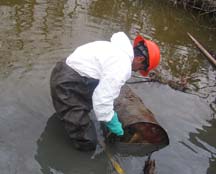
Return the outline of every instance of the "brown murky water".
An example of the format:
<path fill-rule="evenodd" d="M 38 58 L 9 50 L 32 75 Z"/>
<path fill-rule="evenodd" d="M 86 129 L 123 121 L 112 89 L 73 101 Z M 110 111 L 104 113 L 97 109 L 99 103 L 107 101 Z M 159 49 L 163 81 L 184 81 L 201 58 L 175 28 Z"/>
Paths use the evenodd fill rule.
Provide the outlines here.
<path fill-rule="evenodd" d="M 111 0 L 107 1 L 99 0 L 45 0 L 41 1 L 29 0 L 0 0 L 0 114 L 0 168 L 1 174 L 27 174 L 31 173 L 48 174 L 85 174 L 114 173 L 104 154 L 91 161 L 91 153 L 82 153 L 74 150 L 62 131 L 61 127 L 53 116 L 54 112 L 49 95 L 49 78 L 50 72 L 56 61 L 68 56 L 75 47 L 84 43 L 96 40 L 109 39 L 112 33 L 120 30 L 124 31 L 133 39 L 136 31 L 154 40 L 160 45 L 162 56 L 162 61 L 158 69 L 165 78 L 177 80 L 186 75 L 190 77 L 189 83 L 193 94 L 176 91 L 166 85 L 161 85 L 157 83 L 142 83 L 130 85 L 133 89 L 143 100 L 145 104 L 155 115 L 159 123 L 167 130 L 170 140 L 170 145 L 160 151 L 153 153 L 152 157 L 156 162 L 156 171 L 161 174 L 201 174 L 205 173 L 210 174 L 216 173 L 216 142 L 215 138 L 216 126 L 216 70 L 197 49 L 185 33 L 189 32 L 205 45 L 209 50 L 215 51 L 216 45 L 215 23 L 209 23 L 203 15 L 199 15 L 172 7 L 168 4 L 153 0 Z M 115 156 L 128 174 L 142 173 L 145 157 L 130 156 L 126 157 L 116 154 Z"/>

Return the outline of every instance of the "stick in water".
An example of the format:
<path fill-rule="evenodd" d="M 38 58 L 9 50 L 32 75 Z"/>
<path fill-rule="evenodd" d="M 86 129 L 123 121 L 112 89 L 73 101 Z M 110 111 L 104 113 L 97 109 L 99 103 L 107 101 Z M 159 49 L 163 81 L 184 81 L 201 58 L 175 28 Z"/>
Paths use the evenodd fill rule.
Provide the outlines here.
<path fill-rule="evenodd" d="M 216 66 L 216 61 L 212 55 L 197 41 L 190 33 L 187 33 L 188 35 L 195 44 L 207 58 Z"/>
<path fill-rule="evenodd" d="M 111 153 L 106 149 L 106 145 L 102 140 L 98 140 L 99 143 L 103 148 L 109 160 L 110 160 L 113 167 L 116 171 L 118 174 L 125 174 L 125 172 L 124 171 L 118 163 L 118 162 L 115 161 L 112 157 Z"/>

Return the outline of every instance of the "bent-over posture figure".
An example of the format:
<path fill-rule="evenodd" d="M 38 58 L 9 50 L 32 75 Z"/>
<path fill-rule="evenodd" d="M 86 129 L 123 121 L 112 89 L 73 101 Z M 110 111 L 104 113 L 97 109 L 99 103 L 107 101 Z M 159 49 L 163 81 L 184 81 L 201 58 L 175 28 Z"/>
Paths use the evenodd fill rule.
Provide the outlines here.
<path fill-rule="evenodd" d="M 107 127 L 110 131 L 118 136 L 124 135 L 124 131 L 121 123 L 118 118 L 118 114 L 113 109 L 114 100 L 118 97 L 121 88 L 130 77 L 132 71 L 140 71 L 142 75 L 147 75 L 149 71 L 157 66 L 160 60 L 160 52 L 158 46 L 153 42 L 145 39 L 139 35 L 136 38 L 134 42 L 134 46 L 132 46 L 129 39 L 124 32 L 119 32 L 112 35 L 111 41 L 97 41 L 85 44 L 79 47 L 63 61 L 57 63 L 52 72 L 50 81 L 53 104 L 58 116 L 63 122 L 66 130 L 74 144 L 75 148 L 82 150 L 94 150 L 97 144 L 94 126 L 89 116 L 89 112 L 93 109 L 97 121 L 104 122 Z"/>

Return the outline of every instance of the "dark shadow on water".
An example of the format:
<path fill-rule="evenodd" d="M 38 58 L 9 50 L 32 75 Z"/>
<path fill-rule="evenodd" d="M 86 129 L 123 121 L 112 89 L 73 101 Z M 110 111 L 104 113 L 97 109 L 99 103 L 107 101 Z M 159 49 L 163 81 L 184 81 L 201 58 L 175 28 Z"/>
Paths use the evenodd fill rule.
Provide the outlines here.
<path fill-rule="evenodd" d="M 91 173 L 106 173 L 106 168 L 107 162 L 104 157 L 102 154 L 92 161 L 91 156 L 93 152 L 84 152 L 78 151 L 73 148 L 69 138 L 67 136 L 60 121 L 54 113 L 49 119 L 45 128 L 40 137 L 37 141 L 37 152 L 35 158 L 41 166 L 41 170 L 43 174 L 59 173 L 63 174 L 76 173 L 82 174 Z"/>
<path fill-rule="evenodd" d="M 115 172 L 111 165 L 109 161 L 104 153 L 97 155 L 95 159 L 91 159 L 93 152 L 84 152 L 78 151 L 73 148 L 72 144 L 63 127 L 60 121 L 54 113 L 48 120 L 45 128 L 40 137 L 37 141 L 37 152 L 35 155 L 35 159 L 39 164 L 41 168 L 41 173 L 44 174 L 87 174 L 85 173 L 93 174 L 110 173 Z M 129 158 L 125 158 L 126 162 L 122 167 L 127 171 L 132 170 L 126 166 L 131 166 L 133 158 Z M 144 169 L 145 160 L 143 158 L 143 162 L 139 167 L 141 168 L 131 171 L 135 173 Z M 145 165 L 145 167 L 147 166 L 152 169 L 152 165 Z"/>
<path fill-rule="evenodd" d="M 210 125 L 211 126 L 203 126 L 203 130 L 197 129 L 198 133 L 190 133 L 190 141 L 194 144 L 203 149 L 211 155 L 209 158 L 209 167 L 207 170 L 207 174 L 211 174 L 215 173 L 216 169 L 216 154 L 214 150 L 216 146 L 215 131 L 216 133 L 216 119 L 211 119 L 213 120 L 208 121 Z M 212 147 L 212 149 L 210 148 L 208 147 Z M 205 145 L 207 144 L 208 146 Z"/>

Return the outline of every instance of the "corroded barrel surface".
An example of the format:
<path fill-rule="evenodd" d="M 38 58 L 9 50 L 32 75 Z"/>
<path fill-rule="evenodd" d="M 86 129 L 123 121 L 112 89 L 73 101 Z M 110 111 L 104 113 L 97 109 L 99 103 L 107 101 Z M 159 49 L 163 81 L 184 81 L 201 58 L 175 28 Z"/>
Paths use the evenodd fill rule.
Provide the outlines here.
<path fill-rule="evenodd" d="M 115 101 L 114 108 L 117 112 L 119 116 L 119 120 L 122 122 L 124 129 L 125 133 L 123 137 L 118 137 L 112 134 L 110 137 L 111 140 L 115 139 L 115 142 L 122 147 L 133 147 L 134 149 L 133 150 L 137 148 L 140 149 L 145 147 L 145 148 L 156 145 L 157 146 L 165 146 L 169 144 L 169 140 L 168 136 L 166 132 L 159 124 L 155 118 L 154 114 L 147 108 L 145 106 L 141 99 L 133 92 L 129 86 L 125 85 L 121 88 L 121 92 L 119 96 Z"/>
<path fill-rule="evenodd" d="M 117 111 L 120 118 L 124 126 L 130 125 L 134 123 L 143 122 L 154 123 L 158 124 L 158 123 L 154 117 L 153 113 L 148 109 L 145 106 L 141 99 L 126 85 L 122 87 L 121 92 L 119 96 L 116 100 L 114 105 L 115 107 L 116 112 Z"/>

